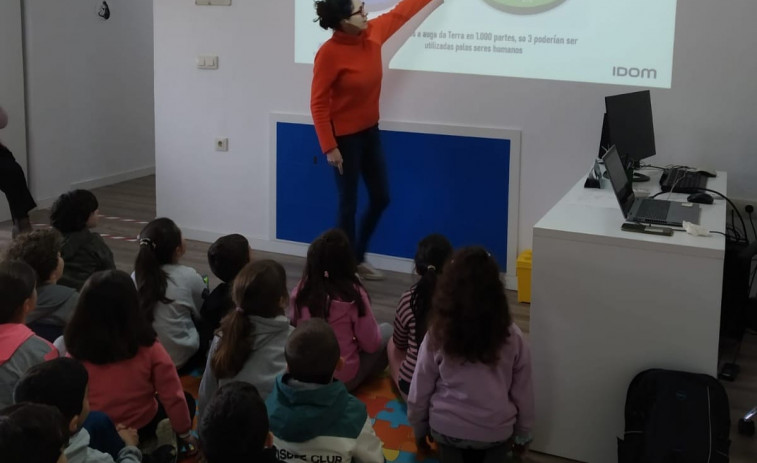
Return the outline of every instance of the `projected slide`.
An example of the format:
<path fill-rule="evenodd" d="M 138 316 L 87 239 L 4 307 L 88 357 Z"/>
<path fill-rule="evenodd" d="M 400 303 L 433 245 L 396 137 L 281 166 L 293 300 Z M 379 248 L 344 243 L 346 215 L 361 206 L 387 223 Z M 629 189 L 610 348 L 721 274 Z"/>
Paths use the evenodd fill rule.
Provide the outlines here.
<path fill-rule="evenodd" d="M 421 21 L 413 21 L 414 30 L 403 31 L 408 38 L 389 62 L 390 69 L 500 76 L 669 88 L 671 84 L 676 8 L 676 0 L 447 0 Z M 312 0 L 295 0 L 295 63 L 312 63 L 318 47 L 332 35 L 314 23 L 315 13 Z M 392 9 L 400 0 L 364 0 L 369 19 Z"/>

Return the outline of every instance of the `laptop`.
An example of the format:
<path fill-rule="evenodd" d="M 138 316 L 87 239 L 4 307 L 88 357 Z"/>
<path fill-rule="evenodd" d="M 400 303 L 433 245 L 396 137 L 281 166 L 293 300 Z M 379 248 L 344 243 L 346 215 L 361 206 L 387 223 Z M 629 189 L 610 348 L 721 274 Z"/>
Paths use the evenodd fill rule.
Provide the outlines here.
<path fill-rule="evenodd" d="M 603 158 L 606 170 L 623 214 L 627 221 L 681 227 L 684 221 L 699 224 L 701 208 L 696 204 L 652 199 L 637 199 L 633 193 L 632 184 L 627 175 L 622 161 L 616 147 L 612 145 Z"/>

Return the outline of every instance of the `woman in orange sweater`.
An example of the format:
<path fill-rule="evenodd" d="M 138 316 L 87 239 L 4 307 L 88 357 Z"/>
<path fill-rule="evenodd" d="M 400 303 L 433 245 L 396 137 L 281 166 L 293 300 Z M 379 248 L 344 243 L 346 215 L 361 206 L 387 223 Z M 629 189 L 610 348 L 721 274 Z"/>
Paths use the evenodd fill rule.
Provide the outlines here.
<path fill-rule="evenodd" d="M 368 21 L 364 4 L 359 0 L 321 0 L 315 2 L 320 27 L 333 30 L 333 36 L 321 46 L 314 59 L 314 73 L 311 91 L 311 111 L 320 146 L 330 165 L 336 168 L 336 176 L 339 199 L 339 213 L 338 226 L 346 232 L 354 249 L 359 272 L 365 279 L 381 279 L 383 275 L 365 262 L 365 253 L 371 236 L 389 200 L 388 182 L 384 157 L 381 146 L 378 125 L 382 70 L 381 47 L 396 31 L 432 0 L 403 0 L 387 13 Z M 357 206 L 358 179 L 362 174 L 369 196 L 369 207 L 362 218 L 358 235 L 356 236 L 355 217 Z"/>

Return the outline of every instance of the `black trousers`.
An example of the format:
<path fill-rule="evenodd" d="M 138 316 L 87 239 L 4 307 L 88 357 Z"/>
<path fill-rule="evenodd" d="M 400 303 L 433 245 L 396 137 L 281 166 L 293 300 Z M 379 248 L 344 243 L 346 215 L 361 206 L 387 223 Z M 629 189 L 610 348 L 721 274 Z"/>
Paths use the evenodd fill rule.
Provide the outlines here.
<path fill-rule="evenodd" d="M 24 173 L 21 167 L 16 161 L 10 150 L 0 143 L 0 190 L 6 195 L 13 220 L 29 217 L 28 212 L 37 206 L 29 191 Z"/>
<path fill-rule="evenodd" d="M 339 199 L 338 227 L 346 233 L 353 247 L 357 263 L 362 263 L 371 237 L 383 212 L 389 204 L 389 191 L 387 174 L 384 156 L 381 145 L 378 125 L 353 134 L 336 137 L 338 147 L 343 158 L 343 176 L 335 168 L 335 173 Z M 358 183 L 361 176 L 367 188 L 369 199 L 368 208 L 361 218 L 360 229 L 356 230 L 355 218 L 357 210 Z"/>

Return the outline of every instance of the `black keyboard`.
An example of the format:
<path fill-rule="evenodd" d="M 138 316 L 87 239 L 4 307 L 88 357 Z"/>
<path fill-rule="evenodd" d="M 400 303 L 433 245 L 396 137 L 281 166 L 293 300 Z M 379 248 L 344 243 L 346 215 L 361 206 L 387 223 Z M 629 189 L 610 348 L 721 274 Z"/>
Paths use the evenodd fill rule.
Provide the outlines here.
<path fill-rule="evenodd" d="M 664 221 L 667 217 L 668 210 L 670 206 L 670 202 L 661 200 L 651 200 L 642 200 L 635 215 L 636 219 L 649 219 L 653 220 Z"/>
<path fill-rule="evenodd" d="M 670 169 L 665 169 L 660 180 L 660 187 L 663 192 L 687 193 L 688 194 L 702 191 L 701 189 L 706 187 L 707 181 L 707 177 L 697 172 L 689 171 L 685 169 L 672 168 Z"/>

